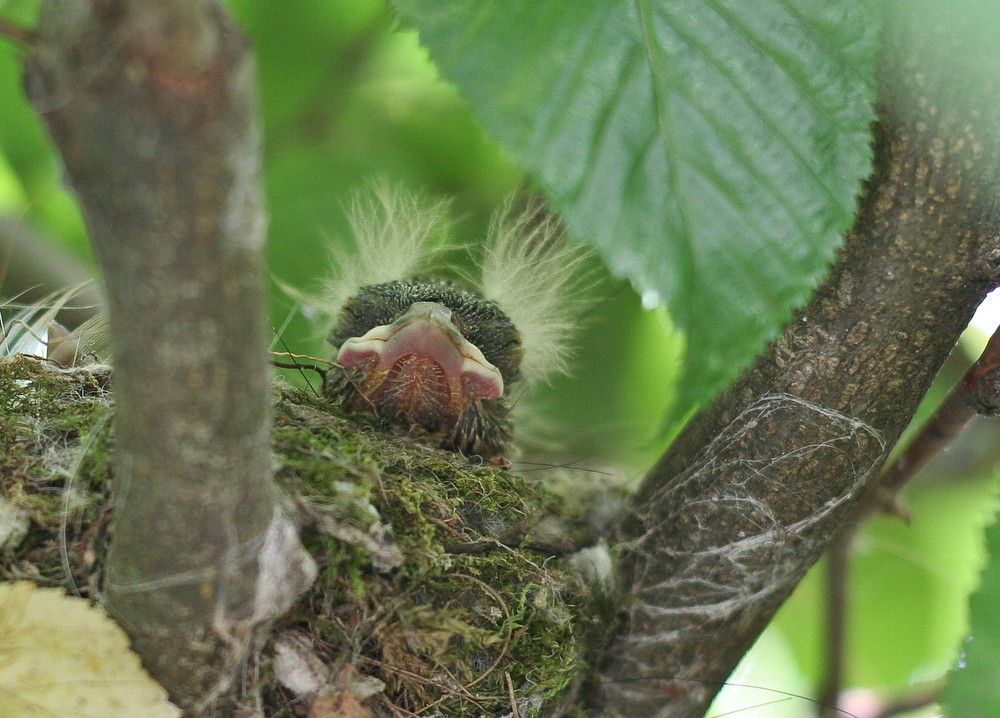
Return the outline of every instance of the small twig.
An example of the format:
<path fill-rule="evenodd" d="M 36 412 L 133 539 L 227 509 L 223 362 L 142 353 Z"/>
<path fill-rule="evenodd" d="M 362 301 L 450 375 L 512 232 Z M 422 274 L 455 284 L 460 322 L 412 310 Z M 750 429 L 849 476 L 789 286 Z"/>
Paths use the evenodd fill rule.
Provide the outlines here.
<path fill-rule="evenodd" d="M 844 527 L 834 540 L 828 553 L 827 579 L 826 652 L 824 685 L 820 700 L 823 718 L 837 718 L 843 714 L 839 710 L 839 699 L 842 691 L 845 659 L 847 602 L 847 592 L 850 564 L 850 556 L 856 533 L 857 524 L 852 523 Z"/>
<path fill-rule="evenodd" d="M 940 691 L 936 689 L 915 694 L 906 698 L 901 699 L 883 708 L 874 718 L 890 718 L 915 711 L 933 704 L 940 698 Z"/>
<path fill-rule="evenodd" d="M 343 368 L 335 362 L 307 355 L 297 354 L 289 352 L 271 352 L 274 357 L 290 357 L 295 361 L 289 362 L 284 362 L 272 359 L 271 364 L 277 368 L 293 369 L 298 371 L 314 394 L 318 397 L 322 396 L 321 392 L 316 390 L 305 374 L 305 369 L 310 369 L 318 374 L 325 386 L 327 373 L 331 368 Z M 306 359 L 320 364 L 304 363 L 300 359 Z M 326 364 L 325 368 L 319 366 Z M 279 339 L 284 343 L 279 334 Z"/>
<path fill-rule="evenodd" d="M 880 509 L 892 513 L 902 513 L 894 498 L 899 490 L 931 461 L 947 448 L 976 416 L 1000 416 L 1000 328 L 991 337 L 981 356 L 968 370 L 934 414 L 924 425 L 906 448 L 883 473 L 876 487 L 859 505 L 856 516 L 860 518 Z"/>
<path fill-rule="evenodd" d="M 341 366 L 334 362 L 307 355 L 296 354 L 289 352 L 271 352 L 272 356 L 277 357 L 289 357 L 295 361 L 289 362 L 285 362 L 272 359 L 271 364 L 276 367 L 290 369 L 300 370 L 308 369 L 314 371 L 325 378 L 326 373 L 329 369 Z M 301 359 L 305 359 L 318 364 L 306 363 L 299 361 Z M 325 368 L 321 367 L 322 364 L 328 365 Z"/>
<path fill-rule="evenodd" d="M 276 360 L 272 360 L 271 363 L 274 367 L 299 370 L 308 369 L 316 372 L 324 377 L 327 370 L 314 365 L 292 362 L 281 362 Z"/>
<path fill-rule="evenodd" d="M 509 672 L 505 672 L 505 677 L 509 695 L 510 703 L 512 711 L 512 718 L 521 718 L 517 704 L 513 683 Z"/>
<path fill-rule="evenodd" d="M 28 45 L 33 44 L 37 34 L 33 31 L 9 20 L 4 19 L 0 19 L 0 36 L 21 44 Z"/>
<path fill-rule="evenodd" d="M 273 356 L 288 357 L 296 360 L 303 359 L 319 363 L 320 364 L 325 364 L 329 367 L 335 367 L 344 368 L 336 362 L 306 354 L 299 354 L 288 351 L 289 352 L 271 352 Z"/>

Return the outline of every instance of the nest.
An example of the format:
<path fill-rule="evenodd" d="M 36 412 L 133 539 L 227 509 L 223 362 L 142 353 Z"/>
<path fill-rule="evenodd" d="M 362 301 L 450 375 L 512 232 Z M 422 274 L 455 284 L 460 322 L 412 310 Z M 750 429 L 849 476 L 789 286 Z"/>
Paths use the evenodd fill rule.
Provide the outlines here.
<path fill-rule="evenodd" d="M 485 466 L 390 433 L 369 418 L 340 415 L 323 400 L 282 384 L 275 389 L 274 447 L 277 479 L 297 508 L 303 541 L 321 567 L 318 580 L 274 629 L 268 643 L 248 660 L 236 705 L 257 716 L 527 716 L 558 713 L 559 700 L 585 663 L 588 627 L 596 623 L 585 585 L 564 560 L 583 521 L 560 515 L 561 501 L 502 466 Z M 103 562 L 111 523 L 113 429 L 109 366 L 60 369 L 44 361 L 22 356 L 0 362 L 0 528 L 0 580 L 28 579 L 95 600 L 100 598 Z"/>

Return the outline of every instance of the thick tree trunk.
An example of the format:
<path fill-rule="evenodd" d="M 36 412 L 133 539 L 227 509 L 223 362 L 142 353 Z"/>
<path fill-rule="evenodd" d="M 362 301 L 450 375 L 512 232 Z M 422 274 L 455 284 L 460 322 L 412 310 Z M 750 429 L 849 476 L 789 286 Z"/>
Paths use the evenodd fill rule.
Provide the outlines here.
<path fill-rule="evenodd" d="M 70 181 L 81 202 L 107 290 L 115 369 L 116 511 L 105 598 L 112 612 L 129 631 L 153 675 L 169 689 L 174 700 L 194 713 L 224 687 L 230 667 L 246 648 L 254 628 L 288 605 L 304 584 L 310 565 L 282 513 L 270 473 L 270 397 L 262 261 L 266 219 L 262 196 L 254 67 L 248 43 L 214 0 L 104 0 L 53 0 L 43 3 L 34 53 L 27 66 L 27 89 L 62 154 Z"/>
<path fill-rule="evenodd" d="M 995 199 L 996 176 L 1000 173 L 997 110 L 986 87 L 966 93 L 964 84 L 931 72 L 936 57 L 902 31 L 888 42 L 875 144 L 875 169 L 860 200 L 860 214 L 830 277 L 770 350 L 731 389 L 695 418 L 648 476 L 617 536 L 624 552 L 623 575 L 631 598 L 623 628 L 605 660 L 601 701 L 608 715 L 696 718 L 702 714 L 735 665 L 840 528 L 871 483 L 978 304 L 1000 279 L 1000 210 Z"/>

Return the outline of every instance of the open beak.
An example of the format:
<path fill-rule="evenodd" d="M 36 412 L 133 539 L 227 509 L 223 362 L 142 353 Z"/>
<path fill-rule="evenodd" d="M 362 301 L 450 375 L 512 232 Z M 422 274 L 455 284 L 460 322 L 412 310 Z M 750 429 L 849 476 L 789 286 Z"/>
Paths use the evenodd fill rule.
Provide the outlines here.
<path fill-rule="evenodd" d="M 362 336 L 345 340 L 338 353 L 337 361 L 348 370 L 355 370 L 358 389 L 367 405 L 356 408 L 376 408 L 379 415 L 447 430 L 465 410 L 479 401 L 498 399 L 504 392 L 504 382 L 499 370 L 485 358 L 480 349 L 466 340 L 452 320 L 452 311 L 439 302 L 413 302 L 405 313 L 390 324 L 376 326 Z"/>

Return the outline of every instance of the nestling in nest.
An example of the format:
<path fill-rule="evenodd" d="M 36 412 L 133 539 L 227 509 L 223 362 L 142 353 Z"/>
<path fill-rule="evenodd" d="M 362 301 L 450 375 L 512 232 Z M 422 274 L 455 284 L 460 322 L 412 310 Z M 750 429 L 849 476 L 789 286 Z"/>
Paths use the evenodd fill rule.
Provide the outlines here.
<path fill-rule="evenodd" d="M 335 273 L 324 293 L 325 312 L 337 318 L 329 335 L 341 370 L 328 373 L 324 391 L 352 410 L 369 411 L 386 420 L 425 431 L 441 447 L 490 459 L 501 454 L 511 438 L 511 398 L 513 390 L 542 382 L 565 367 L 574 315 L 574 277 L 586 255 L 582 249 L 568 244 L 556 221 L 535 207 L 518 216 L 508 206 L 494 218 L 475 274 L 458 281 L 439 277 L 433 263 L 440 256 L 446 206 L 378 188 L 372 201 L 355 201 L 351 221 L 358 253 L 334 258 Z"/>

